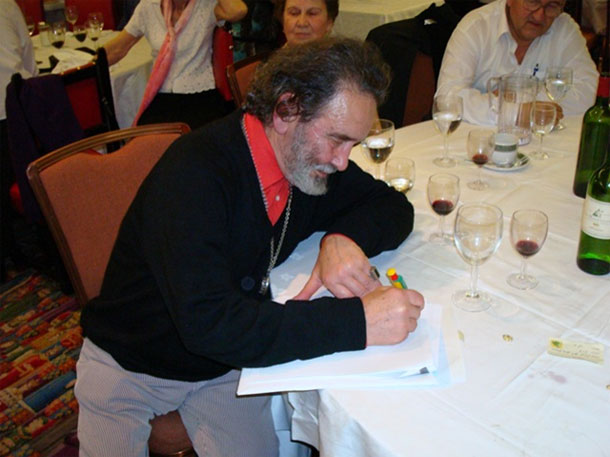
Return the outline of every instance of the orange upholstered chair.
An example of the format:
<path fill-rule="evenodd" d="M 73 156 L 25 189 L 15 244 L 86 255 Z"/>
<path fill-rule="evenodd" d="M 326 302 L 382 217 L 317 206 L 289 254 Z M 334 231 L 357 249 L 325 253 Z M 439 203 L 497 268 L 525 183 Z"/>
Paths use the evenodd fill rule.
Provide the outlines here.
<path fill-rule="evenodd" d="M 248 57 L 231 64 L 226 67 L 226 71 L 229 84 L 233 98 L 236 107 L 241 107 L 245 100 L 248 88 L 253 77 L 257 66 L 268 57 L 269 53 L 261 53 L 253 56 Z"/>
<path fill-rule="evenodd" d="M 27 169 L 27 175 L 58 248 L 80 304 L 84 305 L 100 292 L 104 274 L 121 222 L 141 183 L 172 142 L 181 135 L 189 131 L 187 124 L 176 123 L 172 124 L 153 124 L 109 132 L 81 140 L 56 150 L 32 162 Z M 178 413 L 174 411 L 165 415 L 156 417 L 151 421 L 152 429 L 149 445 L 151 456 L 191 456 L 195 455 L 185 428 Z M 115 152 L 108 154 L 92 153 L 92 149 L 127 140 L 126 144 Z"/>

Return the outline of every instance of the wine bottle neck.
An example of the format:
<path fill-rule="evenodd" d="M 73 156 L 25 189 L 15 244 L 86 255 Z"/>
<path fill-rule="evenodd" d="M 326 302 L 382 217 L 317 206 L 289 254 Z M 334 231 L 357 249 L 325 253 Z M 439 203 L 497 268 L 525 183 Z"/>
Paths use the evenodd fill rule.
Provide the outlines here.
<path fill-rule="evenodd" d="M 605 75 L 600 76 L 599 79 L 597 93 L 597 97 L 596 104 L 600 104 L 601 101 L 607 103 L 610 95 L 610 75 L 603 74 Z"/>

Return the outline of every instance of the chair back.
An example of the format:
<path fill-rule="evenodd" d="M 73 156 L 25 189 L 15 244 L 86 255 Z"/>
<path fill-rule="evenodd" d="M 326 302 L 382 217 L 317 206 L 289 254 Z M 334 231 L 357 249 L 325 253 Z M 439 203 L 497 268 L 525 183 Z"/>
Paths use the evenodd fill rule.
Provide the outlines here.
<path fill-rule="evenodd" d="M 231 90 L 227 81 L 226 68 L 233 63 L 233 38 L 226 25 L 222 27 L 215 27 L 213 35 L 213 51 L 212 56 L 213 70 L 216 88 L 226 101 L 230 101 L 232 97 Z"/>
<path fill-rule="evenodd" d="M 75 291 L 76 299 L 83 305 L 99 294 L 106 268 L 121 222 L 141 183 L 172 142 L 190 129 L 185 123 L 146 125 L 105 133 L 76 142 L 58 149 L 31 163 L 27 170 L 27 176 L 55 241 Z M 129 140 L 122 148 L 110 154 L 99 154 L 92 150 L 106 144 L 125 140 Z"/>
<path fill-rule="evenodd" d="M 7 109 L 7 130 L 12 162 L 20 197 L 15 199 L 15 206 L 23 208 L 28 220 L 39 223 L 43 221 L 38 204 L 31 191 L 26 175 L 26 167 L 32 161 L 60 147 L 88 136 L 119 129 L 115 114 L 107 60 L 104 49 L 100 47 L 96 61 L 67 71 L 59 75 L 47 75 L 23 79 L 19 73 L 14 74 L 7 89 L 6 105 Z M 110 144 L 109 151 L 117 148 L 117 144 Z"/>
<path fill-rule="evenodd" d="M 96 12 L 100 12 L 103 14 L 104 24 L 103 28 L 107 30 L 116 30 L 116 24 L 118 23 L 117 12 L 114 4 L 116 0 L 65 0 L 65 6 L 75 5 L 78 10 L 78 15 L 77 24 L 83 24 L 87 21 L 89 13 Z"/>
<path fill-rule="evenodd" d="M 43 0 L 17 0 L 17 3 L 23 13 L 24 17 L 30 16 L 36 25 L 40 22 L 45 20 L 43 2 Z"/>
<path fill-rule="evenodd" d="M 226 73 L 234 102 L 237 108 L 242 106 L 245 101 L 248 88 L 253 78 L 257 66 L 268 57 L 270 53 L 261 53 L 256 55 L 245 58 L 237 62 L 231 64 L 226 67 Z"/>
<path fill-rule="evenodd" d="M 100 47 L 97 52 L 97 57 L 95 61 L 66 71 L 61 74 L 70 102 L 81 127 L 87 136 L 119 129 L 115 111 L 107 57 L 104 48 Z"/>

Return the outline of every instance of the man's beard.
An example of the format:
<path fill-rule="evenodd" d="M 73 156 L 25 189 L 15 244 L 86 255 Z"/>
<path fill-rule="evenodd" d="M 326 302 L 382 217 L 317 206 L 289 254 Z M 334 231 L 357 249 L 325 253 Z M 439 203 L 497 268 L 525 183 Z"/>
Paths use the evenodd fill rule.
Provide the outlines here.
<path fill-rule="evenodd" d="M 314 171 L 320 171 L 330 175 L 338 170 L 332 164 L 318 164 L 314 161 L 318 151 L 315 146 L 308 146 L 305 136 L 305 124 L 300 124 L 295 128 L 293 143 L 288 154 L 284 157 L 284 161 L 286 176 L 287 180 L 293 185 L 306 194 L 311 195 L 324 195 L 328 190 L 328 176 L 317 176 Z"/>

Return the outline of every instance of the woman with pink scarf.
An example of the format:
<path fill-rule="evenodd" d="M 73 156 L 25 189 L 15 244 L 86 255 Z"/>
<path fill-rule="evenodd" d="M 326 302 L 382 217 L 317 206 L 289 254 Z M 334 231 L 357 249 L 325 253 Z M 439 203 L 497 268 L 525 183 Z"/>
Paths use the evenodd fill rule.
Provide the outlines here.
<path fill-rule="evenodd" d="M 234 104 L 225 101 L 216 89 L 212 65 L 212 43 L 214 27 L 222 21 L 234 22 L 244 17 L 248 8 L 242 0 L 141 0 L 123 31 L 104 46 L 110 65 L 117 63 L 144 35 L 150 44 L 155 61 L 142 103 L 134 121 L 134 125 L 162 122 L 185 122 L 193 129 L 231 112 Z"/>

